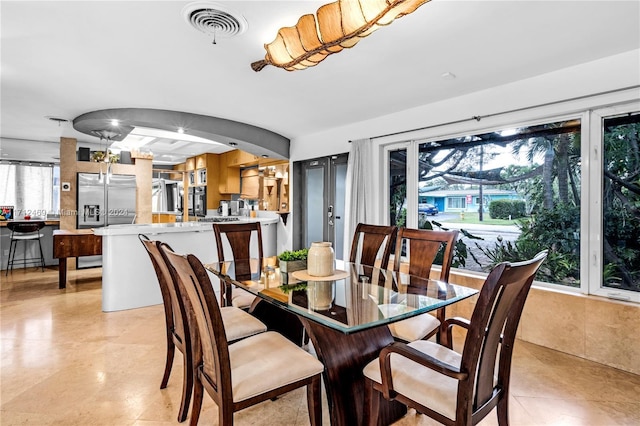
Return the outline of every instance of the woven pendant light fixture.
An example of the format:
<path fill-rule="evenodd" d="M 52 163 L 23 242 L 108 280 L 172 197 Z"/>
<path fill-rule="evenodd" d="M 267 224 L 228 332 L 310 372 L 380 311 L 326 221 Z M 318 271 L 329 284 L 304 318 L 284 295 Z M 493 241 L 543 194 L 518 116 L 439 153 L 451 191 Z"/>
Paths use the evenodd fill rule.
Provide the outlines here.
<path fill-rule="evenodd" d="M 341 0 L 321 6 L 317 11 L 316 15 L 311 14 L 303 15 L 294 27 L 285 27 L 280 29 L 274 41 L 265 45 L 266 52 L 265 59 L 251 64 L 252 69 L 257 72 L 263 69 L 267 65 L 271 65 L 291 71 L 303 69 L 317 65 L 329 55 L 354 46 L 361 39 L 367 36 L 382 26 L 389 24 L 398 18 L 411 13 L 430 0 Z"/>

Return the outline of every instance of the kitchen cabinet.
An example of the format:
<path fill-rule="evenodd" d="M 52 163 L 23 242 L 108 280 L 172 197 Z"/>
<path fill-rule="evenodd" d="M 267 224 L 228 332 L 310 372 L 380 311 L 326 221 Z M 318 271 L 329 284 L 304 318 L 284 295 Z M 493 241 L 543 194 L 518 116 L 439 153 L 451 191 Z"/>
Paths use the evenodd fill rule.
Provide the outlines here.
<path fill-rule="evenodd" d="M 242 191 L 241 196 L 244 199 L 249 199 L 251 200 L 260 198 L 260 178 L 258 168 L 244 169 L 241 174 L 241 187 Z"/>
<path fill-rule="evenodd" d="M 186 159 L 185 168 L 185 170 L 194 170 L 195 168 L 195 157 L 191 157 Z"/>
<path fill-rule="evenodd" d="M 219 177 L 219 172 L 220 166 L 219 155 L 210 153 L 206 153 L 195 157 L 189 157 L 181 168 L 185 170 L 188 184 L 185 188 L 185 193 L 188 193 L 190 187 L 206 187 L 206 210 L 216 209 L 221 198 L 219 188 L 220 184 Z"/>
<path fill-rule="evenodd" d="M 195 169 L 199 169 L 206 168 L 207 166 L 207 160 L 208 154 L 202 154 L 195 157 Z"/>
<path fill-rule="evenodd" d="M 234 150 L 228 152 L 227 161 L 228 166 L 246 167 L 258 164 L 259 157 L 250 153 L 240 150 Z"/>
<path fill-rule="evenodd" d="M 220 162 L 219 173 L 219 183 L 218 188 L 220 194 L 236 194 L 240 193 L 240 168 L 236 167 L 228 166 L 229 156 L 235 151 L 230 151 L 220 155 L 219 162 Z"/>

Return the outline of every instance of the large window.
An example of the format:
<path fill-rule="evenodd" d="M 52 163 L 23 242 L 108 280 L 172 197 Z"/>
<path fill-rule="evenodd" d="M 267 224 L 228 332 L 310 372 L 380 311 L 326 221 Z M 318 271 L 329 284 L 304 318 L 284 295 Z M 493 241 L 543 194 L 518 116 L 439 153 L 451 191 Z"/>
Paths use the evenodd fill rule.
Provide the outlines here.
<path fill-rule="evenodd" d="M 407 156 L 406 163 L 409 178 L 405 190 L 406 222 L 411 227 L 461 230 L 461 242 L 454 252 L 454 267 L 484 273 L 501 261 L 517 261 L 533 257 L 539 250 L 548 249 L 550 254 L 537 276 L 538 280 L 551 286 L 618 299 L 640 302 L 640 101 L 589 111 L 583 111 L 563 118 L 522 125 L 518 123 L 480 132 L 385 144 L 384 151 L 392 154 L 396 146 L 403 146 Z"/>
<path fill-rule="evenodd" d="M 580 119 L 567 120 L 493 131 L 441 140 L 419 142 L 419 172 L 418 181 L 419 195 L 438 208 L 438 216 L 421 218 L 418 223 L 425 227 L 462 229 L 467 252 L 465 268 L 478 271 L 487 271 L 502 261 L 518 261 L 531 258 L 539 251 L 547 249 L 551 252 L 537 279 L 552 283 L 575 287 L 580 286 L 580 152 Z"/>
<path fill-rule="evenodd" d="M 417 182 L 411 182 L 417 189 L 416 200 L 424 206 L 406 214 L 418 216 L 415 221 L 390 220 L 400 226 L 407 222 L 417 223 L 419 228 L 432 229 L 460 229 L 462 238 L 454 253 L 454 266 L 478 272 L 486 272 L 502 261 L 519 261 L 531 258 L 541 250 L 548 249 L 549 255 L 545 264 L 537 276 L 539 280 L 568 287 L 580 287 L 581 179 L 581 119 L 575 118 L 465 135 L 444 139 L 413 141 L 417 148 Z M 393 188 L 393 177 L 404 176 L 399 170 L 415 160 L 401 162 L 397 157 L 400 152 L 406 155 L 410 150 L 394 151 L 389 149 L 389 162 L 398 166 L 391 176 Z M 398 217 L 397 206 L 410 204 L 400 197 L 398 192 L 389 191 L 397 200 L 391 200 L 390 218 Z M 411 192 L 404 188 L 404 194 Z"/>

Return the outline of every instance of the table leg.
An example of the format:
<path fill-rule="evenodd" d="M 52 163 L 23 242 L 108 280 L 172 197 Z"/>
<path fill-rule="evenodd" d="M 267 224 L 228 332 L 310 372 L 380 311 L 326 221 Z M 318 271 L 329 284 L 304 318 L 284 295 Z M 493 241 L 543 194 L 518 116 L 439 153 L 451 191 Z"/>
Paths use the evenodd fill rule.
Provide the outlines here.
<path fill-rule="evenodd" d="M 66 288 L 67 272 L 67 258 L 59 258 L 59 289 L 63 289 Z"/>
<path fill-rule="evenodd" d="M 378 327 L 347 335 L 341 332 L 337 331 L 300 317 L 309 335 L 319 359 L 325 366 L 324 378 L 332 426 L 350 426 L 362 424 L 364 411 L 365 387 L 362 369 L 372 360 L 378 357 L 381 348 L 394 342 L 388 327 Z M 379 425 L 389 425 L 407 413 L 407 407 L 395 401 L 391 402 L 386 400 L 378 393 L 380 400 Z"/>

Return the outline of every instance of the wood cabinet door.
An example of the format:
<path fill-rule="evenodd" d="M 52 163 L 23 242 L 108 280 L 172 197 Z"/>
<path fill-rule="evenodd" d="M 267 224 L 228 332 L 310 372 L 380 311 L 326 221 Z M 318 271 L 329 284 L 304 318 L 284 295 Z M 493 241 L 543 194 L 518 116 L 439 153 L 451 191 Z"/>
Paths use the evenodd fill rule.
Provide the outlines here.
<path fill-rule="evenodd" d="M 260 184 L 260 179 L 259 172 L 257 168 L 253 168 L 251 169 L 247 169 L 242 172 L 241 178 L 241 184 L 242 190 L 241 197 L 247 199 L 256 199 L 260 198 L 259 196 Z"/>

